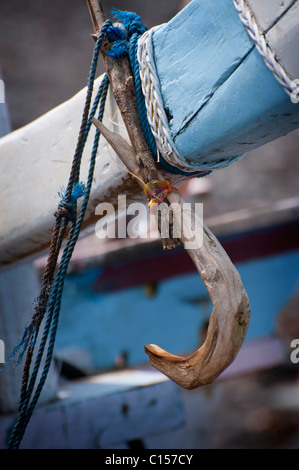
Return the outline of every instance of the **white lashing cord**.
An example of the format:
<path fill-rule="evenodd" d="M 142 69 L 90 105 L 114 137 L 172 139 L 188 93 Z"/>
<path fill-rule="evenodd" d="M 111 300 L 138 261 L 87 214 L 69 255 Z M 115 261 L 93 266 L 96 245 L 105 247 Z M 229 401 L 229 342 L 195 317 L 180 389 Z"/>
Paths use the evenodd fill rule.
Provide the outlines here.
<path fill-rule="evenodd" d="M 170 164 L 186 172 L 193 172 L 197 169 L 193 167 L 186 167 L 183 163 L 176 148 L 171 135 L 171 131 L 168 124 L 168 120 L 164 109 L 163 100 L 160 90 L 160 85 L 155 65 L 154 57 L 154 53 L 152 41 L 152 34 L 161 26 L 157 26 L 149 30 L 141 36 L 138 42 L 138 50 L 137 54 L 143 94 L 144 94 L 148 120 L 156 142 L 157 149 L 166 161 Z"/>
<path fill-rule="evenodd" d="M 190 165 L 180 157 L 172 137 L 167 117 L 164 108 L 163 100 L 160 88 L 160 84 L 155 65 L 154 51 L 152 39 L 154 33 L 161 26 L 156 26 L 145 33 L 139 38 L 137 56 L 138 61 L 143 94 L 144 94 L 148 121 L 155 139 L 157 150 L 169 164 L 183 171 L 192 173 L 198 169 Z M 277 60 L 274 52 L 268 43 L 264 34 L 260 29 L 254 16 L 245 0 L 232 0 L 238 12 L 240 18 L 254 42 L 256 47 L 273 74 L 286 91 L 290 96 L 294 91 L 294 82 L 289 76 L 282 66 Z M 203 170 L 209 167 L 204 163 L 201 168 Z"/>
<path fill-rule="evenodd" d="M 294 90 L 294 82 L 289 76 L 286 71 L 278 61 L 274 52 L 268 43 L 265 34 L 261 31 L 253 14 L 246 1 L 244 0 L 233 0 L 235 6 L 239 14 L 240 19 L 246 28 L 248 33 L 255 43 L 257 49 L 264 59 L 264 61 L 280 84 L 281 84 L 288 94 L 292 94 Z"/>

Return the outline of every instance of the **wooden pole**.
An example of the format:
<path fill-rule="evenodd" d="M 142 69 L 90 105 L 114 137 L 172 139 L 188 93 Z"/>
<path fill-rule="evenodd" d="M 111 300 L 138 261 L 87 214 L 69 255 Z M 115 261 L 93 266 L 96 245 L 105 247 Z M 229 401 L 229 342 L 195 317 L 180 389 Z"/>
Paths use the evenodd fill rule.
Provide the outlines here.
<path fill-rule="evenodd" d="M 207 289 L 214 307 L 211 316 L 207 336 L 203 345 L 193 354 L 187 357 L 174 356 L 158 346 L 151 344 L 145 346 L 145 351 L 149 356 L 152 365 L 158 369 L 175 382 L 185 388 L 191 389 L 211 382 L 234 360 L 245 338 L 250 318 L 250 308 L 248 299 L 239 274 L 216 238 L 194 213 L 190 212 L 190 220 L 198 225 L 198 238 L 203 231 L 203 243 L 194 248 L 188 248 L 188 228 L 181 226 L 181 234 L 180 239 L 195 265 Z M 117 104 L 123 117 L 132 146 L 132 150 L 128 154 L 128 159 L 135 153 L 136 162 L 140 173 L 146 182 L 163 179 L 163 175 L 153 166 L 153 158 L 146 145 L 139 123 L 137 108 L 135 104 L 133 79 L 127 58 L 115 60 L 103 53 L 104 61 Z M 120 135 L 115 143 L 115 136 L 104 128 L 100 123 L 92 121 L 103 133 L 116 151 L 119 145 Z M 167 196 L 167 202 L 175 204 L 183 209 L 183 200 L 177 191 L 171 191 Z M 99 30 L 104 21 L 101 12 L 95 30 Z M 174 216 L 174 223 L 178 225 L 181 212 Z M 126 152 L 122 152 L 122 160 L 126 164 Z M 132 169 L 132 164 L 129 160 L 127 167 Z"/>
<path fill-rule="evenodd" d="M 159 172 L 155 166 L 153 156 L 147 144 L 141 128 L 136 104 L 135 95 L 134 82 L 128 57 L 123 57 L 120 59 L 115 59 L 103 53 L 103 59 L 106 70 L 113 92 L 114 96 L 124 122 L 135 156 L 137 164 L 142 180 L 146 183 L 159 179 Z M 105 16 L 100 1 L 96 0 L 87 0 L 87 4 L 89 9 L 94 29 L 93 37 L 97 38 L 102 27 L 105 22 Z M 164 249 L 172 249 L 180 245 L 179 239 L 171 237 L 161 239 Z M 170 235 L 172 232 L 172 221 L 170 221 Z M 132 166 L 129 161 L 127 167 Z M 158 225 L 159 227 L 159 220 L 157 220 Z"/>

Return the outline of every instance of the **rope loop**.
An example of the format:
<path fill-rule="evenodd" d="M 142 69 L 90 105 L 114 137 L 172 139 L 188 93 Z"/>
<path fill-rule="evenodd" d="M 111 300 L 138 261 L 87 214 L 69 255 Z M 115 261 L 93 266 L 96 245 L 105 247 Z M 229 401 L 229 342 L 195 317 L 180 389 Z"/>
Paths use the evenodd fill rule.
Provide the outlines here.
<path fill-rule="evenodd" d="M 55 213 L 54 214 L 56 218 L 62 217 L 71 221 L 74 221 L 76 217 L 76 213 L 77 203 L 78 199 L 82 197 L 85 191 L 85 187 L 83 183 L 79 182 L 80 183 L 76 183 L 72 191 L 69 203 L 66 199 L 67 195 L 66 193 L 59 193 L 61 200 Z"/>
<path fill-rule="evenodd" d="M 98 121 L 103 119 L 105 105 L 109 82 L 106 74 L 103 78 L 91 109 L 91 102 L 98 59 L 108 28 L 112 25 L 108 20 L 103 27 L 95 45 L 88 79 L 86 96 L 78 138 L 68 182 L 67 189 L 59 194 L 61 200 L 55 213 L 56 221 L 53 229 L 48 258 L 41 285 L 41 290 L 35 306 L 31 321 L 25 328 L 23 336 L 10 355 L 5 364 L 19 355 L 17 365 L 22 359 L 27 350 L 23 371 L 19 405 L 19 413 L 8 442 L 8 448 L 17 449 L 20 444 L 45 382 L 51 365 L 60 311 L 64 283 L 70 259 L 79 236 L 87 206 L 91 189 L 100 134 L 96 129 L 90 160 L 86 184 L 80 182 L 80 170 L 84 147 L 91 127 L 91 120 L 98 112 Z M 45 322 L 42 335 L 34 362 L 32 371 L 30 371 L 33 354 L 41 324 L 45 317 Z M 70 223 L 66 246 L 63 250 L 58 269 L 56 270 L 58 258 L 63 241 L 66 235 Z M 77 217 L 77 200 L 83 198 L 79 212 Z M 36 382 L 40 370 L 39 383 Z M 43 357 L 45 361 L 41 367 Z"/>
<path fill-rule="evenodd" d="M 89 73 L 86 96 L 76 148 L 74 154 L 67 187 L 65 191 L 59 193 L 60 199 L 55 215 L 56 219 L 52 234 L 47 262 L 41 285 L 41 290 L 35 305 L 31 321 L 25 328 L 23 336 L 13 350 L 5 364 L 14 358 L 19 353 L 18 363 L 22 360 L 24 353 L 27 351 L 23 372 L 19 405 L 19 413 L 8 442 L 8 447 L 15 449 L 19 447 L 27 426 L 38 400 L 48 374 L 52 359 L 60 311 L 64 283 L 70 259 L 79 236 L 89 199 L 93 178 L 100 133 L 96 130 L 91 154 L 86 184 L 80 183 L 80 174 L 81 162 L 85 145 L 91 126 L 91 119 L 98 113 L 97 119 L 101 121 L 103 118 L 109 81 L 106 73 L 103 78 L 91 108 L 95 77 L 99 54 L 103 51 L 119 59 L 125 55 L 129 56 L 134 78 L 138 111 L 143 132 L 153 154 L 157 155 L 155 140 L 148 122 L 144 98 L 141 87 L 138 62 L 136 56 L 138 40 L 147 29 L 142 23 L 139 16 L 131 12 L 122 12 L 114 9 L 114 15 L 123 25 L 113 25 L 109 19 L 105 22 L 96 41 Z M 168 193 L 174 189 L 170 181 L 154 181 L 146 185 L 145 191 L 149 198 L 151 206 L 164 200 Z M 32 369 L 30 364 L 33 360 L 33 354 L 41 324 L 45 318 L 45 322 L 42 335 Z M 63 241 L 67 234 L 67 240 L 57 269 L 57 263 Z M 83 198 L 80 209 L 77 208 L 77 200 Z M 37 378 L 41 367 L 43 367 L 37 384 Z"/>

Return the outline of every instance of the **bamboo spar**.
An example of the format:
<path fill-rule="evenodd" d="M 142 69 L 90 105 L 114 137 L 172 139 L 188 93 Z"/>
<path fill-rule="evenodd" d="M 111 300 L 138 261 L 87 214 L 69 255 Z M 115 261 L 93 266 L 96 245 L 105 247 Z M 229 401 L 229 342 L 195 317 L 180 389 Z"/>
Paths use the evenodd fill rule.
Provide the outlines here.
<path fill-rule="evenodd" d="M 286 134 L 299 126 L 299 106 L 293 103 L 274 77 L 255 48 L 231 0 L 216 3 L 212 0 L 203 3 L 194 0 L 168 23 L 162 26 L 154 33 L 155 57 L 164 100 L 172 119 L 170 123 L 177 147 L 183 155 L 187 154 L 194 161 L 200 157 L 207 163 L 214 161 L 219 162 L 229 156 L 242 154 L 269 141 Z M 48 247 L 54 220 L 53 215 L 58 204 L 57 194 L 67 181 L 83 108 L 85 93 L 84 88 L 75 96 L 38 119 L 0 139 L 0 182 L 6 200 L 2 207 L 0 233 L 1 247 L 0 262 L 2 266 L 24 259 L 30 255 L 35 256 Z M 267 1 L 267 6 L 262 7 L 259 2 L 250 0 L 249 3 L 273 47 L 277 49 L 279 58 L 293 74 L 299 73 L 296 68 L 298 49 L 292 45 L 298 43 L 298 2 Z M 106 143 L 102 141 L 95 171 L 95 178 L 84 224 L 88 226 L 96 221 L 95 206 L 107 199 L 116 204 L 117 194 L 126 193 L 128 204 L 141 196 L 139 186 L 112 162 L 107 149 Z M 127 133 L 123 126 L 119 127 L 110 121 L 123 123 L 113 97 L 109 94 L 103 123 L 111 130 L 117 130 L 127 140 Z M 83 159 L 82 178 L 87 174 L 87 159 Z M 92 134 L 86 145 L 86 156 L 91 150 Z M 196 45 L 188 52 L 184 50 L 192 43 Z M 96 90 L 101 80 L 101 76 L 96 83 Z M 193 117 L 192 121 L 187 120 L 188 115 Z"/>

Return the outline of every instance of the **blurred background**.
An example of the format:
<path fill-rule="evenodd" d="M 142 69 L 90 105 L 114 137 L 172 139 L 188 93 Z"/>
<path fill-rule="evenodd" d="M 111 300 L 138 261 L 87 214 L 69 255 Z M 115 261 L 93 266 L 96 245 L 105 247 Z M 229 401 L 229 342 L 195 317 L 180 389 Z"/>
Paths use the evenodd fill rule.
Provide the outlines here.
<path fill-rule="evenodd" d="M 88 10 L 84 0 L 55 0 L 51 2 L 41 2 L 37 0 L 29 0 L 25 2 L 14 0 L 9 2 L 1 2 L 0 9 L 0 23 L 1 27 L 0 36 L 0 52 L 2 73 L 6 84 L 6 95 L 13 129 L 23 126 L 71 97 L 86 85 L 94 41 L 90 36 L 93 32 Z M 103 7 L 107 16 L 111 18 L 110 12 L 112 8 L 137 12 L 148 27 L 165 22 L 172 18 L 181 6 L 181 0 L 145 2 L 141 0 L 108 0 L 103 3 Z M 104 70 L 102 64 L 99 64 L 99 74 Z"/>
<path fill-rule="evenodd" d="M 180 391 L 186 416 L 185 424 L 182 428 L 162 436 L 148 438 L 144 444 L 149 448 L 299 448 L 299 400 L 298 365 L 291 363 L 289 345 L 290 339 L 299 337 L 299 307 L 298 292 L 299 270 L 297 262 L 298 250 L 295 239 L 291 251 L 286 248 L 290 269 L 278 260 L 274 268 L 269 264 L 269 270 L 282 276 L 266 282 L 267 273 L 254 257 L 250 261 L 248 278 L 245 265 L 239 265 L 254 301 L 259 294 L 264 301 L 257 305 L 252 314 L 254 318 L 261 318 L 272 300 L 271 328 L 264 327 L 264 332 L 283 339 L 285 348 L 278 361 L 274 359 L 270 366 L 248 373 L 241 372 L 215 385 L 207 386 L 200 391 Z M 86 85 L 93 47 L 92 28 L 85 0 L 53 0 L 47 3 L 36 0 L 0 2 L 0 63 L 1 75 L 5 83 L 6 102 L 11 130 L 15 130 L 27 124 L 71 97 Z M 227 168 L 215 171 L 206 178 L 191 184 L 184 184 L 181 189 L 185 197 L 203 202 L 205 221 L 211 219 L 215 225 L 226 214 L 233 214 L 232 223 L 238 218 L 238 211 L 256 211 L 260 218 L 267 218 L 274 205 L 284 201 L 288 204 L 292 213 L 292 223 L 298 221 L 299 154 L 299 130 L 247 154 L 245 158 Z M 146 2 L 141 0 L 103 0 L 102 5 L 108 17 L 111 8 L 133 11 L 139 14 L 148 28 L 168 21 L 188 2 L 180 0 L 154 0 Z M 73 363 L 68 353 L 63 353 L 63 341 L 71 320 L 67 313 L 68 302 L 74 297 L 74 284 L 71 277 L 66 286 L 66 299 L 60 333 L 57 340 L 57 359 L 70 361 L 70 365 L 83 374 L 94 373 L 106 368 L 113 368 L 113 362 L 90 369 L 74 357 Z M 113 350 L 116 368 L 129 365 L 134 366 L 141 361 L 139 357 L 130 363 L 126 357 L 127 351 Z M 83 240 L 75 254 L 75 259 L 84 257 L 95 241 L 93 237 L 87 242 Z M 73 279 L 77 276 L 77 286 L 97 279 L 99 273 L 88 275 L 74 272 Z M 191 299 L 196 308 L 207 309 L 207 300 L 205 296 L 202 300 Z M 203 395 L 211 397 L 210 408 L 205 412 Z M 283 232 L 285 238 L 297 237 L 291 228 Z M 280 285 L 289 295 L 281 300 L 278 295 Z M 148 298 L 156 294 L 154 283 L 146 286 L 150 291 Z M 271 242 L 271 231 L 268 240 L 263 240 L 264 245 Z M 99 63 L 98 74 L 103 73 L 103 67 Z M 288 281 L 288 268 L 293 277 Z M 37 269 L 43 269 L 41 261 Z M 251 245 L 257 242 L 252 238 Z"/>

